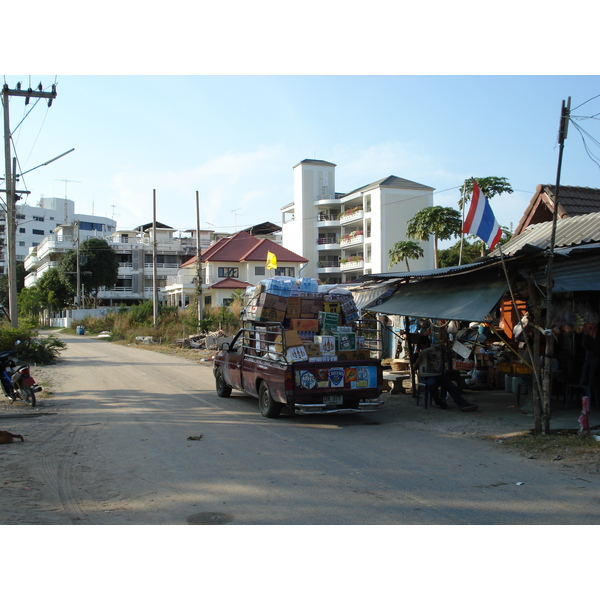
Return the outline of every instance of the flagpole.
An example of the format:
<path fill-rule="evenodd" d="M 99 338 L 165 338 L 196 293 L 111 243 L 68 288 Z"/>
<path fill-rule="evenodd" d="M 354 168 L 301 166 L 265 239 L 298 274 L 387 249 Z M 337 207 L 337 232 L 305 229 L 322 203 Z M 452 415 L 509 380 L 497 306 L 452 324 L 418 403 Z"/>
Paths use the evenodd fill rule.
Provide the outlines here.
<path fill-rule="evenodd" d="M 464 224 L 464 220 L 466 200 L 465 201 L 466 185 L 466 180 L 463 184 L 462 195 L 462 216 L 461 237 L 460 242 L 459 259 L 458 266 L 462 265 L 462 258 L 463 248 L 464 234 L 463 230 Z"/>
<path fill-rule="evenodd" d="M 540 379 L 539 366 L 536 361 L 526 332 L 523 331 L 527 350 L 529 355 L 534 374 L 539 396 L 539 398 L 542 398 L 543 391 L 542 380 Z M 505 259 L 502 249 L 502 245 L 498 243 L 499 254 L 500 252 L 501 262 L 507 283 L 516 317 L 519 318 L 519 313 L 514 293 L 506 266 Z M 534 422 L 539 416 L 539 403 L 534 402 Z"/>

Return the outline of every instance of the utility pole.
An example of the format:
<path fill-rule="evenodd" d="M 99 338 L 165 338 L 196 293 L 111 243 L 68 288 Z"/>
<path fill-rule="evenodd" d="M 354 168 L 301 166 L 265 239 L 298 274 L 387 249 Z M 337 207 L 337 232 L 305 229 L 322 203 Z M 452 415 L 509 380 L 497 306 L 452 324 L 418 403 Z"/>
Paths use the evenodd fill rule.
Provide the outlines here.
<path fill-rule="evenodd" d="M 4 135 L 6 199 L 8 273 L 9 309 L 11 327 L 16 328 L 18 324 L 16 268 L 16 230 L 15 207 L 17 199 L 16 192 L 16 168 L 12 168 L 10 123 L 9 110 L 9 97 L 14 96 L 25 97 L 25 105 L 29 103 L 30 98 L 47 98 L 49 108 L 56 97 L 56 86 L 52 85 L 52 92 L 42 92 L 41 82 L 36 91 L 30 89 L 22 90 L 19 82 L 15 89 L 11 89 L 5 83 L 2 90 L 2 98 L 4 114 Z"/>
<path fill-rule="evenodd" d="M 558 137 L 559 147 L 559 152 L 554 199 L 551 236 L 547 267 L 546 314 L 546 332 L 551 329 L 553 316 L 552 312 L 553 286 L 553 267 L 555 251 L 556 225 L 557 227 L 561 170 L 564 142 L 567 137 L 571 100 L 569 96 L 566 105 L 564 99 L 562 105 Z M 543 375 L 543 391 L 541 425 L 536 421 L 534 431 L 540 434 L 539 428 L 543 434 L 550 434 L 550 409 L 552 374 L 552 365 L 554 349 L 554 340 L 552 335 L 547 335 L 544 354 Z"/>
<path fill-rule="evenodd" d="M 202 310 L 202 287 L 203 283 L 202 278 L 201 250 L 200 231 L 199 193 L 196 190 L 196 225 L 197 235 L 196 233 L 197 241 L 197 282 L 198 312 L 198 331 L 200 331 L 200 325 L 203 317 Z"/>
<path fill-rule="evenodd" d="M 158 304 L 157 269 L 157 250 L 156 227 L 156 190 L 153 190 L 153 239 L 152 244 L 153 266 L 152 273 L 153 271 L 153 322 L 154 328 L 158 328 Z"/>
<path fill-rule="evenodd" d="M 80 222 L 76 221 L 74 224 L 76 228 L 76 284 L 77 288 L 76 301 L 77 309 L 81 309 L 81 281 L 80 258 Z"/>

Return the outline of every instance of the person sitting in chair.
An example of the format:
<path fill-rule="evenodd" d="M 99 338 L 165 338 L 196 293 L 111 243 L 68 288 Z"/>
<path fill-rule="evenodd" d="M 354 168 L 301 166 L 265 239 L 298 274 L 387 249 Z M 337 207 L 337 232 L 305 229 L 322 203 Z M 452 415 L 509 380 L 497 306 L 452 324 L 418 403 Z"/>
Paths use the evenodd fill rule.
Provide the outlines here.
<path fill-rule="evenodd" d="M 413 368 L 418 369 L 420 381 L 425 382 L 426 386 L 431 398 L 436 405 L 443 409 L 449 408 L 447 403 L 440 398 L 439 388 L 448 393 L 463 412 L 471 412 L 479 410 L 477 406 L 466 401 L 461 394 L 459 389 L 452 380 L 451 375 L 444 369 L 444 362 L 443 351 L 441 347 L 432 347 L 429 337 L 425 336 L 420 336 L 417 342 L 417 348 L 416 359 L 413 364 Z"/>

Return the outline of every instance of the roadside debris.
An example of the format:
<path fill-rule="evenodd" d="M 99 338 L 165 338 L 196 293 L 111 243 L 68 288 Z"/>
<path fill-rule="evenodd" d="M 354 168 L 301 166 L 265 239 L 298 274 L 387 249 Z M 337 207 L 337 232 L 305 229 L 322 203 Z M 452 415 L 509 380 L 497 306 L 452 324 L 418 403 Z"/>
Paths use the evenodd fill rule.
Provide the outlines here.
<path fill-rule="evenodd" d="M 174 340 L 174 345 L 184 348 L 204 349 L 218 349 L 222 343 L 231 341 L 233 337 L 227 336 L 225 332 L 221 330 L 210 332 L 191 335 L 186 338 L 183 338 Z"/>

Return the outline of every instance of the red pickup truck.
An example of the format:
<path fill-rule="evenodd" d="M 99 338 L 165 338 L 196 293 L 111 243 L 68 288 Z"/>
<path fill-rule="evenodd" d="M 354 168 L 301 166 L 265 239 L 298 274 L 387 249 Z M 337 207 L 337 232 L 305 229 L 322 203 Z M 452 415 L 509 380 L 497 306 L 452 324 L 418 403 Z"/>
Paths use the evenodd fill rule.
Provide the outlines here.
<path fill-rule="evenodd" d="M 368 358 L 355 360 L 337 361 L 334 356 L 317 358 L 312 362 L 294 359 L 294 349 L 286 346 L 286 331 L 279 322 L 267 323 L 249 322 L 240 330 L 229 344 L 225 343 L 215 356 L 213 371 L 215 378 L 217 395 L 228 398 L 234 389 L 258 398 L 260 413 L 267 418 L 276 418 L 285 404 L 297 414 L 314 413 L 350 413 L 371 412 L 380 409 L 384 401 L 379 399 L 383 389 L 383 373 L 380 361 Z"/>

